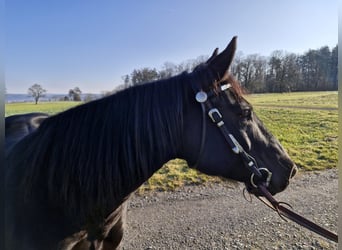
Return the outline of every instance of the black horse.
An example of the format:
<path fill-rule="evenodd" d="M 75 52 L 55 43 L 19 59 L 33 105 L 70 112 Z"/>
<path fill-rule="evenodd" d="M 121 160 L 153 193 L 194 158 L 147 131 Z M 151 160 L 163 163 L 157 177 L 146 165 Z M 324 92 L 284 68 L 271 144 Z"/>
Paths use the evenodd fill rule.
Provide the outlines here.
<path fill-rule="evenodd" d="M 48 117 L 48 114 L 44 113 L 28 113 L 30 114 L 17 115 L 13 115 L 5 118 L 5 153 L 7 154 L 16 143 L 22 139 L 22 138 L 36 130 L 44 119 Z"/>
<path fill-rule="evenodd" d="M 191 73 L 186 72 L 171 78 L 132 87 L 105 98 L 81 105 L 43 120 L 38 128 L 30 133 L 24 133 L 21 140 L 16 139 L 6 158 L 6 238 L 7 250 L 37 250 L 116 249 L 122 240 L 126 201 L 130 194 L 134 191 L 165 163 L 173 158 L 183 158 L 193 167 L 206 174 L 221 176 L 243 182 L 248 186 L 254 169 L 243 163 L 245 158 L 230 148 L 231 143 L 244 152 L 244 156 L 253 156 L 259 166 L 273 173 L 268 186 L 269 191 L 274 194 L 284 190 L 295 172 L 295 166 L 280 144 L 266 129 L 254 113 L 250 104 L 243 98 L 239 85 L 228 72 L 236 49 L 236 37 L 220 55 L 216 49 L 208 61 L 200 65 Z M 203 103 L 207 97 L 205 93 L 210 93 L 211 103 L 219 112 L 209 110 L 210 115 L 222 116 L 222 121 L 215 124 L 204 113 Z M 224 123 L 231 139 L 230 145 L 217 127 Z M 6 127 L 11 125 L 7 117 Z M 13 132 L 5 135 L 11 137 Z"/>

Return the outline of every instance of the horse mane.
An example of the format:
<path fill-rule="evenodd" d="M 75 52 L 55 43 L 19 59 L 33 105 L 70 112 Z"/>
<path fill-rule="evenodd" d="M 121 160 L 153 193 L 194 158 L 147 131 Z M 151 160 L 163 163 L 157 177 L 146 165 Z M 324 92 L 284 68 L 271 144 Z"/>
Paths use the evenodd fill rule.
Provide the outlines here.
<path fill-rule="evenodd" d="M 178 76 L 129 88 L 121 91 L 110 96 L 75 107 L 46 119 L 36 131 L 22 140 L 11 152 L 10 164 L 18 166 L 25 165 L 20 169 L 24 177 L 22 183 L 30 196 L 36 188 L 47 189 L 48 197 L 68 207 L 70 213 L 84 214 L 89 213 L 88 209 L 95 206 L 116 206 L 122 202 L 122 195 L 127 194 L 148 179 L 155 170 L 151 168 L 166 154 L 175 155 L 182 137 L 183 115 L 183 106 L 189 74 L 185 73 Z M 20 158 L 16 152 L 20 152 Z"/>

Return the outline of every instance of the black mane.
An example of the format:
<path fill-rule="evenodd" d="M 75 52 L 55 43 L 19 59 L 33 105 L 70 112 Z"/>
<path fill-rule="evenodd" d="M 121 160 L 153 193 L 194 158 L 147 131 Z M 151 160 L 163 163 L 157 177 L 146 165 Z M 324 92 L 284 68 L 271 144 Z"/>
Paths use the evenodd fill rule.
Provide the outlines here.
<path fill-rule="evenodd" d="M 20 145 L 19 153 L 25 154 L 26 163 L 17 165 L 26 165 L 23 174 L 25 178 L 23 184 L 28 192 L 37 188 L 33 186 L 39 179 L 45 179 L 46 183 L 38 183 L 48 190 L 48 196 L 56 198 L 69 207 L 71 212 L 81 213 L 93 206 L 95 202 L 112 206 L 117 206 L 125 197 L 120 196 L 133 188 L 136 188 L 154 172 L 151 168 L 166 155 L 175 156 L 182 137 L 183 105 L 185 82 L 185 78 L 189 78 L 187 72 L 181 75 L 168 79 L 137 86 L 127 89 L 105 98 L 81 105 L 46 119 L 37 131 L 24 139 Z M 80 127 L 79 123 L 85 125 Z M 107 199 L 113 197 L 112 201 Z M 11 159 L 17 161 L 21 159 Z"/>

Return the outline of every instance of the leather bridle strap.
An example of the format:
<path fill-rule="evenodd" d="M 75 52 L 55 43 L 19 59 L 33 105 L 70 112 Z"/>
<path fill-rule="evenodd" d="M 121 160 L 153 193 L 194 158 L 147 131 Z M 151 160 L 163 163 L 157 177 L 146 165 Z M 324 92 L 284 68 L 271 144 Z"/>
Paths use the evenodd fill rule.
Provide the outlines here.
<path fill-rule="evenodd" d="M 206 92 L 193 86 L 196 96 L 196 101 L 201 104 L 203 121 L 202 122 L 202 135 L 200 151 L 195 168 L 198 163 L 200 159 L 203 152 L 204 145 L 206 133 L 205 128 L 205 121 L 206 123 L 205 114 L 207 113 L 211 120 L 219 129 L 225 140 L 228 144 L 234 153 L 240 155 L 242 159 L 244 165 L 251 173 L 251 182 L 253 186 L 258 182 L 262 181 L 268 187 L 271 177 L 271 172 L 264 168 L 259 168 L 256 161 L 252 156 L 248 154 L 238 142 L 233 135 L 228 129 L 223 120 L 223 117 L 219 110 L 211 103 L 211 98 L 215 98 L 219 92 L 222 92 L 230 88 L 231 88 L 231 84 L 226 84 L 219 87 L 218 90 L 213 91 L 213 90 Z"/>
<path fill-rule="evenodd" d="M 276 211 L 277 211 L 280 216 L 283 216 L 310 230 L 326 238 L 335 242 L 338 242 L 338 235 L 324 228 L 305 218 L 284 206 L 281 204 L 286 204 L 288 203 L 279 202 L 273 197 L 264 185 L 258 185 L 257 189 L 261 195 L 267 199 L 270 204 L 265 203 L 263 200 L 262 201 L 267 205 Z M 261 198 L 257 197 L 260 199 L 261 201 Z"/>
<path fill-rule="evenodd" d="M 205 142 L 206 136 L 206 121 L 205 108 L 204 104 L 201 103 L 202 115 L 202 129 L 200 145 L 200 149 L 198 155 L 194 164 L 190 164 L 191 168 L 197 169 L 197 167 L 199 163 L 203 153 L 204 149 Z"/>

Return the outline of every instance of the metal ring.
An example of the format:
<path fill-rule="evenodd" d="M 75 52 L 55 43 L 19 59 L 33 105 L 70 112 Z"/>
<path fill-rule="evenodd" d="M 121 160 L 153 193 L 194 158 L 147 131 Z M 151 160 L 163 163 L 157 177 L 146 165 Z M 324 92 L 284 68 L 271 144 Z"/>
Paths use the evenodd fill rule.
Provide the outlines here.
<path fill-rule="evenodd" d="M 266 187 L 268 187 L 270 183 L 272 175 L 272 171 L 271 173 L 267 168 L 259 168 L 259 170 L 260 172 L 265 171 L 267 175 L 266 181 L 265 185 L 266 183 Z M 255 174 L 253 172 L 250 179 L 251 184 L 254 188 L 258 188 L 259 187 L 255 184 L 254 179 Z"/>

